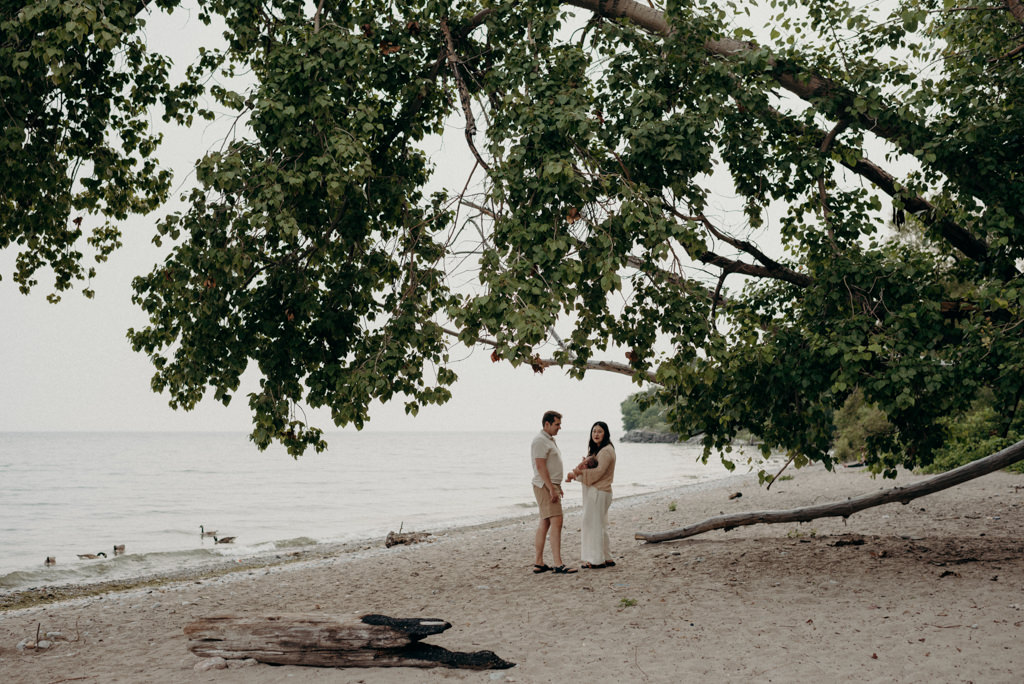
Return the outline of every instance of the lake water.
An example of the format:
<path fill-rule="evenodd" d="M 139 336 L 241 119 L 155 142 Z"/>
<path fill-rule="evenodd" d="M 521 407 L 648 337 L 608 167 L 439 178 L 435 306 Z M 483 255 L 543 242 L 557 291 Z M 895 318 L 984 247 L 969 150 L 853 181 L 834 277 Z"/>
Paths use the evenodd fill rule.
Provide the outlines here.
<path fill-rule="evenodd" d="M 242 433 L 124 433 L 0 433 L 0 591 L 140 576 L 211 563 L 338 542 L 383 539 L 389 530 L 429 531 L 526 515 L 534 509 L 528 448 L 535 433 L 328 433 L 329 450 L 294 460 L 280 448 L 259 452 Z M 715 457 L 706 466 L 699 463 L 700 448 L 686 445 L 619 444 L 614 492 L 616 499 L 730 475 Z M 585 450 L 586 434 L 563 433 L 557 439 L 569 468 Z M 212 539 L 200 537 L 200 525 L 237 540 L 232 544 L 214 544 Z M 580 504 L 579 488 L 566 484 L 566 504 Z M 83 560 L 77 554 L 106 552 L 107 559 Z M 113 546 L 125 544 L 125 555 L 113 557 Z M 56 557 L 56 566 L 43 566 L 47 556 Z"/>

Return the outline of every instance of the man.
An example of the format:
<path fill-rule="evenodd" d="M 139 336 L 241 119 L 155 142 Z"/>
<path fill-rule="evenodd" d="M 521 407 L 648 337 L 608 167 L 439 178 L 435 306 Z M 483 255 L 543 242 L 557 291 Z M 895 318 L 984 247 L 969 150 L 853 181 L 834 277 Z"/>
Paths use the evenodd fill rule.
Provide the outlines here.
<path fill-rule="evenodd" d="M 566 568 L 561 559 L 561 537 L 563 514 L 561 505 L 563 469 L 560 452 L 554 438 L 561 429 L 561 414 L 554 411 L 546 411 L 542 418 L 542 430 L 534 439 L 531 446 L 534 494 L 540 511 L 540 518 L 535 537 L 535 558 L 534 573 L 540 573 L 552 570 L 558 574 L 568 574 L 577 572 L 577 568 Z M 544 563 L 545 538 L 549 538 L 554 567 L 550 567 Z"/>

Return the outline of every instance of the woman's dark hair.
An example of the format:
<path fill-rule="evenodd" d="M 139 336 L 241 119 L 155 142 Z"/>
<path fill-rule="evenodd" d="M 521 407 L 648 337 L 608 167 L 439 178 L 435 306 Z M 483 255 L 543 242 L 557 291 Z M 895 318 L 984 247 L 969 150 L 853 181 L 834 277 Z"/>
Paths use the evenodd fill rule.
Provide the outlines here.
<path fill-rule="evenodd" d="M 588 436 L 588 456 L 595 456 L 599 450 L 605 446 L 612 444 L 610 437 L 610 432 L 607 424 L 601 420 L 594 423 Z M 595 444 L 591 436 L 594 427 L 599 426 L 604 430 L 604 435 L 600 444 Z"/>

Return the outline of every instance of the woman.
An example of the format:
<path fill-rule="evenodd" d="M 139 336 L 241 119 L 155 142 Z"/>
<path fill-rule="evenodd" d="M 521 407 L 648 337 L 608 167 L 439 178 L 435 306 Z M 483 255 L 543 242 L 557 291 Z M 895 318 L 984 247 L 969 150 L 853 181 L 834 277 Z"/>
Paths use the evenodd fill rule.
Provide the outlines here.
<path fill-rule="evenodd" d="M 602 421 L 596 421 L 592 428 L 588 445 L 588 453 L 581 463 L 567 475 L 566 482 L 578 480 L 583 486 L 582 559 L 584 568 L 595 569 L 614 566 L 609 549 L 608 512 L 612 499 L 612 483 L 614 475 L 616 456 L 607 424 Z"/>

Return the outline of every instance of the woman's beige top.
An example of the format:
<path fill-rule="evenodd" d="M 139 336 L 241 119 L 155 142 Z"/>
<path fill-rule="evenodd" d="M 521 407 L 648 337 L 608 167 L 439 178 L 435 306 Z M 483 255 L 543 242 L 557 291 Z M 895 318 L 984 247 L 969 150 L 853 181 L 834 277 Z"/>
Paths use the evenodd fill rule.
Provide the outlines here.
<path fill-rule="evenodd" d="M 585 485 L 594 487 L 602 491 L 611 492 L 611 486 L 613 481 L 616 457 L 614 447 L 609 444 L 602 448 L 597 455 L 598 464 L 595 468 L 583 470 L 578 477 L 578 481 Z"/>

